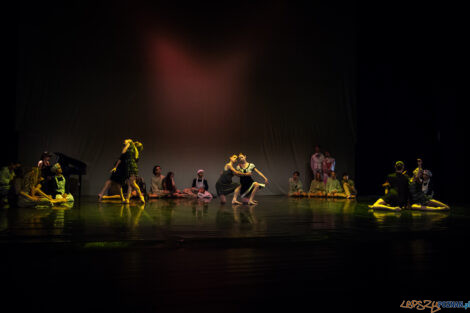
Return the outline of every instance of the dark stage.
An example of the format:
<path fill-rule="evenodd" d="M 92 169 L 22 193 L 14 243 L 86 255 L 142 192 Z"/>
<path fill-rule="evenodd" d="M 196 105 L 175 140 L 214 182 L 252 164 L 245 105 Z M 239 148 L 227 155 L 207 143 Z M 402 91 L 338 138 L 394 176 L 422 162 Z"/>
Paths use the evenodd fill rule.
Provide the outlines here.
<path fill-rule="evenodd" d="M 13 98 L 2 107 L 2 166 L 18 161 L 26 172 L 37 165 L 43 151 L 57 152 L 83 164 L 83 181 L 73 172 L 67 185 L 76 200 L 72 207 L 0 208 L 0 234 L 1 312 L 114 312 L 417 312 L 417 308 L 400 308 L 403 300 L 468 301 L 468 260 L 464 255 L 470 220 L 466 148 L 468 123 L 457 95 L 463 61 L 457 55 L 464 37 L 458 6 L 404 1 L 262 1 L 236 2 L 125 1 L 52 1 L 46 2 L 17 1 L 7 29 L 14 39 L 4 49 L 15 54 L 5 62 L 14 64 L 14 73 L 7 77 L 15 86 L 7 91 Z M 219 205 L 219 198 L 206 203 L 183 200 L 152 200 L 144 204 L 98 203 L 98 195 L 120 155 L 126 137 L 144 144 L 138 159 L 138 175 L 150 188 L 156 164 L 165 176 L 172 172 L 178 189 L 189 187 L 199 169 L 203 169 L 212 194 L 230 155 L 242 153 L 270 180 L 256 196 L 258 206 Z M 399 213 L 371 211 L 369 207 L 384 191 L 382 184 L 399 159 L 411 175 L 418 157 L 432 173 L 435 198 L 451 206 L 448 212 L 403 211 Z M 349 174 L 358 190 L 358 201 L 288 198 L 288 180 L 297 170 L 306 192 L 313 178 L 311 158 L 317 144 L 334 158 L 336 175 Z"/>
<path fill-rule="evenodd" d="M 137 204 L 97 203 L 95 198 L 85 198 L 70 208 L 19 209 L 14 207 L 0 212 L 0 225 L 2 260 L 2 277 L 7 277 L 5 300 L 13 300 L 15 312 L 27 305 L 34 312 L 91 312 L 114 311 L 139 312 L 257 312 L 276 309 L 293 312 L 306 310 L 323 312 L 398 311 L 403 300 L 467 300 L 468 294 L 457 281 L 465 280 L 468 264 L 462 254 L 465 249 L 463 239 L 469 236 L 468 224 L 470 216 L 467 208 L 454 206 L 450 212 L 422 212 L 405 210 L 400 213 L 371 211 L 367 205 L 373 199 L 347 200 L 310 199 L 263 196 L 257 206 L 221 204 L 215 199 L 208 204 L 189 200 L 152 200 L 144 206 Z"/>

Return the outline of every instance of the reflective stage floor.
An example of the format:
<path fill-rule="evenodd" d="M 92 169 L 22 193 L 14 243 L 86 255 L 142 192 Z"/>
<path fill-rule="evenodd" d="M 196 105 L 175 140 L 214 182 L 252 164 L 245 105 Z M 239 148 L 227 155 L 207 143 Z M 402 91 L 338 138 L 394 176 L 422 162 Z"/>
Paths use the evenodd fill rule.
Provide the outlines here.
<path fill-rule="evenodd" d="M 186 200 L 151 200 L 144 206 L 137 204 L 97 203 L 95 198 L 84 197 L 71 208 L 59 207 L 36 209 L 0 208 L 1 272 L 6 289 L 1 296 L 16 312 L 26 308 L 33 312 L 243 312 L 285 311 L 352 312 L 412 312 L 400 306 L 403 300 L 470 301 L 468 287 L 464 287 L 469 276 L 468 262 L 464 255 L 468 247 L 470 212 L 467 207 L 452 207 L 451 212 L 373 212 L 366 206 L 375 199 L 351 200 L 298 199 L 276 196 L 263 196 L 255 206 L 220 204 L 216 198 L 209 203 Z"/>

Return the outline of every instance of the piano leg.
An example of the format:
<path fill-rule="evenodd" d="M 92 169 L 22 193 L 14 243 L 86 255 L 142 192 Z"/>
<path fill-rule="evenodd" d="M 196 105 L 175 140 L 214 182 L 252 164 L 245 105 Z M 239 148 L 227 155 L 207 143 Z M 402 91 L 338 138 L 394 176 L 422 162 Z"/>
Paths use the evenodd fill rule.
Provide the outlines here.
<path fill-rule="evenodd" d="M 82 176 L 83 175 L 79 174 L 79 199 L 81 199 L 81 194 L 82 180 Z"/>

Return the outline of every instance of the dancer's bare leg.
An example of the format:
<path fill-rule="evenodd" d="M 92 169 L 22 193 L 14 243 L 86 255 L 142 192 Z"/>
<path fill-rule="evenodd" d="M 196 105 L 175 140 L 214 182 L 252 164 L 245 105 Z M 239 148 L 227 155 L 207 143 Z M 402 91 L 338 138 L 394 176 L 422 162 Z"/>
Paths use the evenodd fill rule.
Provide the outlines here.
<path fill-rule="evenodd" d="M 451 208 L 447 205 L 437 200 L 434 199 L 430 200 L 427 204 L 428 206 L 439 207 L 444 207 L 448 209 L 449 209 Z"/>
<path fill-rule="evenodd" d="M 132 182 L 132 177 L 128 179 L 127 184 L 128 185 L 127 196 L 125 202 L 125 203 L 129 203 L 130 201 L 130 200 L 132 193 L 132 185 L 131 180 Z"/>
<path fill-rule="evenodd" d="M 370 208 L 374 209 L 378 209 L 396 211 L 401 211 L 401 208 L 399 207 L 393 207 L 388 205 L 383 199 L 379 198 L 373 205 L 369 205 Z"/>
<path fill-rule="evenodd" d="M 221 204 L 225 204 L 226 202 L 226 196 L 224 195 L 220 195 L 220 200 Z"/>
<path fill-rule="evenodd" d="M 258 201 L 254 201 L 254 197 L 259 188 L 259 184 L 255 183 L 255 185 L 251 193 L 250 198 L 248 204 L 256 204 L 257 202 Z"/>
<path fill-rule="evenodd" d="M 242 204 L 241 202 L 237 201 L 237 199 L 240 193 L 241 187 L 242 186 L 239 186 L 235 189 L 232 201 L 232 204 Z"/>
<path fill-rule="evenodd" d="M 133 187 L 136 191 L 142 203 L 145 203 L 145 199 L 142 194 L 140 188 L 137 184 L 135 180 L 133 180 L 132 183 Z"/>
<path fill-rule="evenodd" d="M 101 191 L 98 195 L 99 197 L 99 201 L 101 201 L 103 197 L 103 196 L 107 191 L 109 188 L 111 184 L 111 180 L 107 180 L 104 185 Z"/>

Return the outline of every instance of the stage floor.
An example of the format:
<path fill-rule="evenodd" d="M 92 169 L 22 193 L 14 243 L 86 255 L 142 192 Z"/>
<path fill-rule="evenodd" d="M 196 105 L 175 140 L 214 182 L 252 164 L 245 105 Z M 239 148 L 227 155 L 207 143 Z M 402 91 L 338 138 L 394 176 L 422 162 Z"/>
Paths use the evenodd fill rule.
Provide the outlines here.
<path fill-rule="evenodd" d="M 462 289 L 462 281 L 469 278 L 469 268 L 464 255 L 468 243 L 463 239 L 469 236 L 470 209 L 463 207 L 453 207 L 450 212 L 373 212 L 366 206 L 373 201 L 311 199 L 261 195 L 257 206 L 220 204 L 216 198 L 209 203 L 187 200 L 151 200 L 144 206 L 138 204 L 98 203 L 95 198 L 85 197 L 71 208 L 59 207 L 36 209 L 0 209 L 0 224 L 1 274 L 7 277 L 10 294 L 6 298 L 19 308 L 27 306 L 34 311 L 55 312 L 96 312 L 101 311 L 154 312 L 247 312 L 271 310 L 305 311 L 305 305 L 320 312 L 385 311 L 410 311 L 399 307 L 403 300 L 468 301 L 468 291 Z M 26 295 L 31 301 L 20 300 Z"/>

